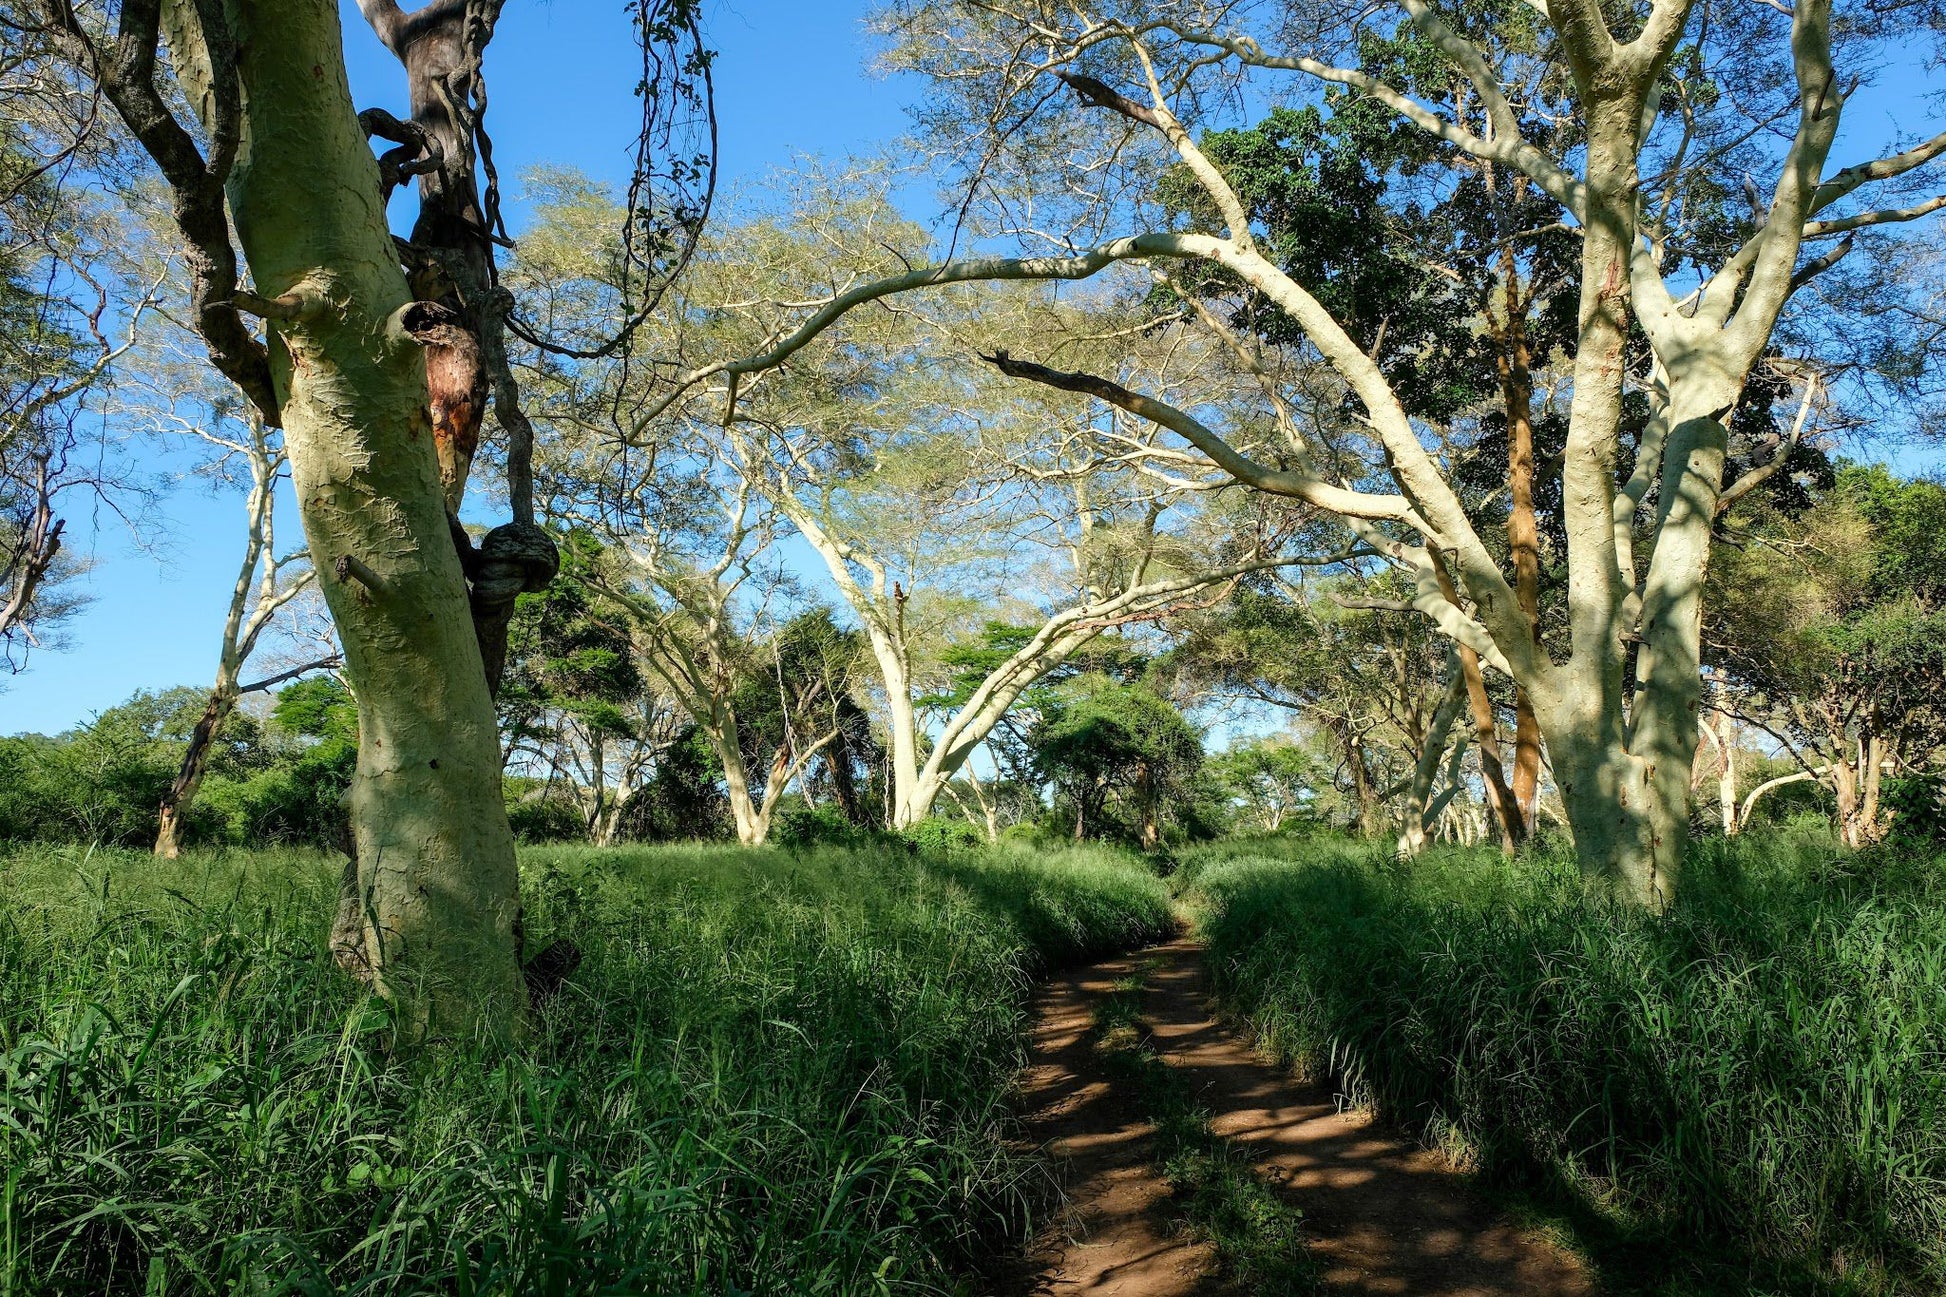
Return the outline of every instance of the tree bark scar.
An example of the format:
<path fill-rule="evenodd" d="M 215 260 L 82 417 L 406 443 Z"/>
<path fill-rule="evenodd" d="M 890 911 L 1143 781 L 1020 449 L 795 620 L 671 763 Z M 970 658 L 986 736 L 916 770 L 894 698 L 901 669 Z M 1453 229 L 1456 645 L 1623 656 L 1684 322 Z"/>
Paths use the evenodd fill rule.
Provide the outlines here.
<path fill-rule="evenodd" d="M 1600 295 L 1606 300 L 1622 296 L 1626 281 L 1621 261 L 1618 257 L 1610 261 L 1605 273 Z"/>
<path fill-rule="evenodd" d="M 467 330 L 453 323 L 440 323 L 423 334 L 429 394 L 429 409 L 442 482 L 449 510 L 456 512 L 478 443 L 487 398 L 487 381 L 478 340 Z"/>

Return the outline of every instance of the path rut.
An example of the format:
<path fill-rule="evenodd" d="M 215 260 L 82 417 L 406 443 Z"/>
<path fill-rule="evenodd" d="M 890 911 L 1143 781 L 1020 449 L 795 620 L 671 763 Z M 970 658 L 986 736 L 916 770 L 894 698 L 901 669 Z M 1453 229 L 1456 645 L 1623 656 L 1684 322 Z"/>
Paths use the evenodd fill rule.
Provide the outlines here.
<path fill-rule="evenodd" d="M 1329 1089 L 1295 1082 L 1216 1018 L 1200 945 L 1186 938 L 1067 974 L 1046 984 L 1037 1000 L 1031 1065 L 1022 1083 L 1027 1129 L 1061 1163 L 1068 1207 L 1038 1243 L 1011 1291 L 1045 1297 L 1116 1294 L 1120 1297 L 1213 1297 L 1233 1291 L 1215 1275 L 1213 1248 L 1181 1230 L 1169 1186 L 1153 1165 L 1152 1131 L 1133 1083 L 1104 1067 L 1092 1034 L 1095 1004 L 1133 974 L 1142 973 L 1142 1011 L 1153 1050 L 1186 1080 L 1216 1134 L 1249 1153 L 1254 1170 L 1304 1212 L 1306 1236 L 1328 1293 L 1461 1297 L 1589 1297 L 1598 1291 L 1585 1266 L 1571 1254 L 1500 1219 L 1437 1155 L 1390 1135 L 1361 1114 L 1340 1112 Z"/>

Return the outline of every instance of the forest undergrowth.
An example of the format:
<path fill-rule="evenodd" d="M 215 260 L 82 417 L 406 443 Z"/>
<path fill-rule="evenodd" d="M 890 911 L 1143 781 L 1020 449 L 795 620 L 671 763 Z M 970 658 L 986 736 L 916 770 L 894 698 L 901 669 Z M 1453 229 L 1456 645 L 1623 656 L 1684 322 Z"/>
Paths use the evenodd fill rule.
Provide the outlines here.
<path fill-rule="evenodd" d="M 570 936 L 587 958 L 519 1051 L 459 1048 L 402 1058 L 391 1052 L 385 1004 L 361 997 L 324 954 L 339 866 L 318 852 L 199 854 L 168 863 L 138 853 L 31 847 L 0 859 L 0 1296 L 73 1293 L 908 1293 L 965 1291 L 983 1261 L 1015 1250 L 1051 1198 L 1048 1171 L 1009 1143 L 1008 1091 L 1022 1056 L 1024 998 L 1037 968 L 1139 946 L 1173 927 L 1167 890 L 1139 864 L 1110 852 L 914 854 L 893 847 L 792 853 L 715 848 L 533 849 L 522 859 L 530 946 Z"/>
<path fill-rule="evenodd" d="M 1512 862 L 1491 850 L 1436 849 L 1411 862 L 1345 840 L 1219 845 L 1188 857 L 1175 882 L 1193 904 L 1223 999 L 1281 1060 L 1473 1163 L 1486 1179 L 1567 1229 L 1599 1263 L 1617 1292 L 1937 1294 L 1946 1281 L 1946 860 L 1905 849 L 1840 853 L 1823 832 L 1775 832 L 1697 844 L 1672 911 L 1661 917 L 1619 911 L 1585 896 L 1567 853 L 1543 848 Z"/>

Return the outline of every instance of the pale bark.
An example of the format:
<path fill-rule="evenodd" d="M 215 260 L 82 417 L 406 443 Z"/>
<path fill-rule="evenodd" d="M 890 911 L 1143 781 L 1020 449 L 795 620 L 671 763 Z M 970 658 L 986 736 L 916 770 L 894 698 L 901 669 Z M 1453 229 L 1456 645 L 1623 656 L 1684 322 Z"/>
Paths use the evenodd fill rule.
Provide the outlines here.
<path fill-rule="evenodd" d="M 1772 791 L 1798 782 L 1817 781 L 1833 794 L 1836 805 L 1836 820 L 1841 842 L 1856 849 L 1881 839 L 1886 827 L 1880 802 L 1884 772 L 1894 765 L 1881 742 L 1866 738 L 1844 753 L 1843 759 L 1828 761 L 1758 783 L 1744 798 L 1738 816 L 1739 823 L 1746 826 L 1757 803 Z"/>
<path fill-rule="evenodd" d="M 1842 841 L 1849 847 L 1859 848 L 1877 840 L 1884 834 L 1879 805 L 1883 771 L 1886 763 L 1884 741 L 1878 733 L 1868 731 L 1857 738 L 1851 760 L 1830 763 L 1828 774 L 1836 799 L 1839 832 Z"/>
<path fill-rule="evenodd" d="M 227 7 L 243 107 L 238 148 L 226 192 L 257 293 L 273 319 L 272 373 L 304 529 L 342 645 L 359 712 L 360 754 L 349 795 L 362 955 L 377 989 L 399 1005 L 401 1029 L 408 1038 L 519 1032 L 527 995 L 518 960 L 520 909 L 514 851 L 501 796 L 498 734 L 427 426 L 425 356 L 411 334 L 410 297 L 383 214 L 373 161 L 348 93 L 337 6 L 327 0 L 231 0 Z M 212 83 L 194 10 L 179 4 L 171 13 L 178 69 L 202 67 L 202 86 L 189 74 L 192 102 L 221 101 L 228 88 Z"/>
<path fill-rule="evenodd" d="M 1151 617 L 1196 595 L 1248 573 L 1280 566 L 1293 560 L 1267 557 L 1172 577 L 1144 580 L 1139 572 L 1120 590 L 1108 591 L 1050 615 L 1027 644 L 987 676 L 960 707 L 944 721 L 929 747 L 922 743 L 914 677 L 904 619 L 905 593 L 878 562 L 835 536 L 814 513 L 786 491 L 777 494 L 774 502 L 823 560 L 840 595 L 860 618 L 885 692 L 893 796 L 887 811 L 888 827 L 907 828 L 926 818 L 943 791 L 1027 689 L 1111 627 Z M 860 582 L 852 570 L 854 563 L 866 572 L 869 585 Z"/>
<path fill-rule="evenodd" d="M 725 771 L 725 786 L 739 843 L 746 846 L 761 846 L 767 841 L 776 808 L 785 792 L 804 772 L 814 758 L 838 737 L 837 731 L 831 731 L 793 755 L 787 747 L 781 747 L 770 762 L 761 796 L 753 791 L 746 763 L 738 746 L 738 732 L 733 718 L 725 715 L 716 726 L 698 722 Z"/>
<path fill-rule="evenodd" d="M 745 673 L 753 667 L 755 646 L 737 626 L 736 594 L 750 575 L 753 559 L 770 541 L 768 525 L 751 521 L 752 486 L 744 479 L 725 496 L 722 552 L 708 568 L 696 568 L 664 549 L 657 536 L 636 537 L 630 555 L 635 575 L 657 593 L 653 598 L 596 574 L 589 580 L 631 614 L 638 630 L 638 650 L 649 672 L 666 686 L 703 735 L 724 771 L 724 787 L 739 843 L 754 847 L 766 842 L 776 806 L 789 786 L 840 736 L 836 727 L 801 745 L 789 731 L 781 736 L 759 794 L 744 755 L 741 724 L 732 698 Z M 785 706 L 786 731 L 792 726 Z"/>
<path fill-rule="evenodd" d="M 1589 879 L 1629 902 L 1660 909 L 1674 894 L 1686 841 L 1688 778 L 1698 738 L 1701 595 L 1722 483 L 1727 422 L 1791 292 L 1833 254 L 1799 269 L 1802 242 L 1866 225 L 1913 219 L 1928 203 L 1837 219 L 1812 219 L 1862 185 L 1908 172 L 1946 153 L 1946 137 L 1822 180 L 1843 97 L 1830 63 L 1830 0 L 1801 0 L 1789 13 L 1800 116 L 1759 230 L 1680 304 L 1662 278 L 1660 233 L 1642 228 L 1640 157 L 1660 101 L 1655 89 L 1691 15 L 1691 0 L 1657 0 L 1631 40 L 1618 40 L 1595 0 L 1550 0 L 1544 12 L 1575 81 L 1580 118 L 1579 177 L 1524 139 L 1484 57 L 1419 0 L 1401 0 L 1414 23 L 1474 86 L 1490 128 L 1477 134 L 1364 72 L 1265 51 L 1254 39 L 1157 20 L 1152 26 L 1082 25 L 1067 39 L 1050 26 L 1033 31 L 1039 69 L 1062 71 L 1094 44 L 1117 42 L 1148 79 L 1148 102 L 1138 105 L 1098 82 L 1069 78 L 1086 101 L 1158 130 L 1230 226 L 1225 235 L 1147 232 L 1060 258 L 976 258 L 920 268 L 845 290 L 760 354 L 684 374 L 678 388 L 718 373 L 747 374 L 783 361 L 851 308 L 892 294 L 968 280 L 1084 279 L 1120 261 L 1195 258 L 1222 266 L 1285 312 L 1359 401 L 1398 494 L 1350 489 L 1312 467 L 1301 443 L 1287 468 L 1256 464 L 1186 412 L 1100 380 L 993 357 L 1008 372 L 1099 396 L 1178 433 L 1232 479 L 1337 513 L 1383 555 L 1417 576 L 1416 606 L 1522 688 L 1547 747 L 1582 867 Z M 1475 533 L 1461 503 L 1376 364 L 1310 294 L 1258 251 L 1235 194 L 1171 111 L 1144 40 L 1158 27 L 1220 62 L 1287 71 L 1354 88 L 1468 154 L 1517 168 L 1558 201 L 1581 234 L 1580 300 L 1562 481 L 1568 569 L 1566 659 L 1556 663 L 1536 645 L 1531 610 Z M 1616 487 L 1631 310 L 1656 355 L 1653 413 L 1628 484 Z M 1427 572 L 1426 550 L 1445 556 L 1471 613 L 1439 594 Z M 1651 487 L 1657 497 L 1642 556 L 1634 548 Z M 1526 735 L 1521 754 L 1537 771 L 1539 744 Z M 1419 547 L 1395 538 L 1395 528 L 1418 533 Z"/>
<path fill-rule="evenodd" d="M 1735 836 L 1741 827 L 1738 816 L 1736 751 L 1734 733 L 1727 717 L 1719 711 L 1699 721 L 1699 732 L 1709 743 L 1715 758 L 1715 780 L 1721 828 L 1726 837 Z"/>
<path fill-rule="evenodd" d="M 1449 654 L 1447 686 L 1421 732 L 1405 734 L 1414 747 L 1414 765 L 1405 787 L 1401 829 L 1396 845 L 1398 854 L 1409 857 L 1419 854 L 1426 846 L 1449 802 L 1464 787 L 1459 765 L 1467 743 L 1464 737 L 1456 744 L 1449 743 L 1453 727 L 1466 700 L 1466 684 L 1456 653 Z M 1444 789 L 1438 789 L 1442 767 L 1447 778 Z"/>
<path fill-rule="evenodd" d="M 1815 780 L 1827 774 L 1830 767 L 1821 766 L 1810 769 L 1797 771 L 1761 782 L 1746 795 L 1741 805 L 1738 817 L 1739 824 L 1747 825 L 1757 803 L 1770 792 L 1795 783 Z"/>
<path fill-rule="evenodd" d="M 971 790 L 981 815 L 976 819 L 961 797 L 952 782 L 945 784 L 945 790 L 970 823 L 983 830 L 989 843 L 998 843 L 1001 831 L 999 804 L 987 796 L 983 783 L 971 763 L 962 768 L 963 778 Z"/>

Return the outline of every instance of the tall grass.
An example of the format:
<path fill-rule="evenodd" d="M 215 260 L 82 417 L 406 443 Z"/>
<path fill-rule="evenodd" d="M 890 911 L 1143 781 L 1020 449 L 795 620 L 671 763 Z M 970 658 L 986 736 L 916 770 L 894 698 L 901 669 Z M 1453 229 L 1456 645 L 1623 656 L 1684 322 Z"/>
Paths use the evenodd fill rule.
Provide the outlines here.
<path fill-rule="evenodd" d="M 0 1293 L 834 1293 L 952 1292 L 987 1254 L 1021 1237 L 1045 1184 L 1041 1171 L 1006 1145 L 1005 1095 L 1020 1058 L 1023 992 L 1035 964 L 1143 941 L 1170 925 L 1166 893 L 1138 867 L 1112 857 L 967 855 L 925 862 L 895 851 L 801 853 L 664 849 L 534 851 L 523 861 L 530 933 L 574 938 L 588 958 L 519 1052 L 460 1050 L 403 1060 L 388 1052 L 385 1007 L 359 997 L 323 954 L 336 871 L 323 857 L 297 853 L 209 855 L 166 864 L 138 854 L 35 849 L 0 859 Z"/>
<path fill-rule="evenodd" d="M 1194 883 L 1222 992 L 1280 1055 L 1410 1125 L 1462 1138 L 1489 1171 L 1566 1191 L 1634 1280 L 1693 1291 L 1743 1291 L 1709 1263 L 1765 1277 L 1754 1290 L 1936 1293 L 1946 1286 L 1946 862 L 1881 854 L 1845 858 L 1815 837 L 1776 835 L 1699 847 L 1674 910 L 1661 919 L 1616 912 L 1585 898 L 1568 860 L 1556 852 L 1509 864 L 1492 852 L 1439 851 L 1409 865 L 1341 844 L 1319 843 L 1290 859 L 1204 858 Z"/>

